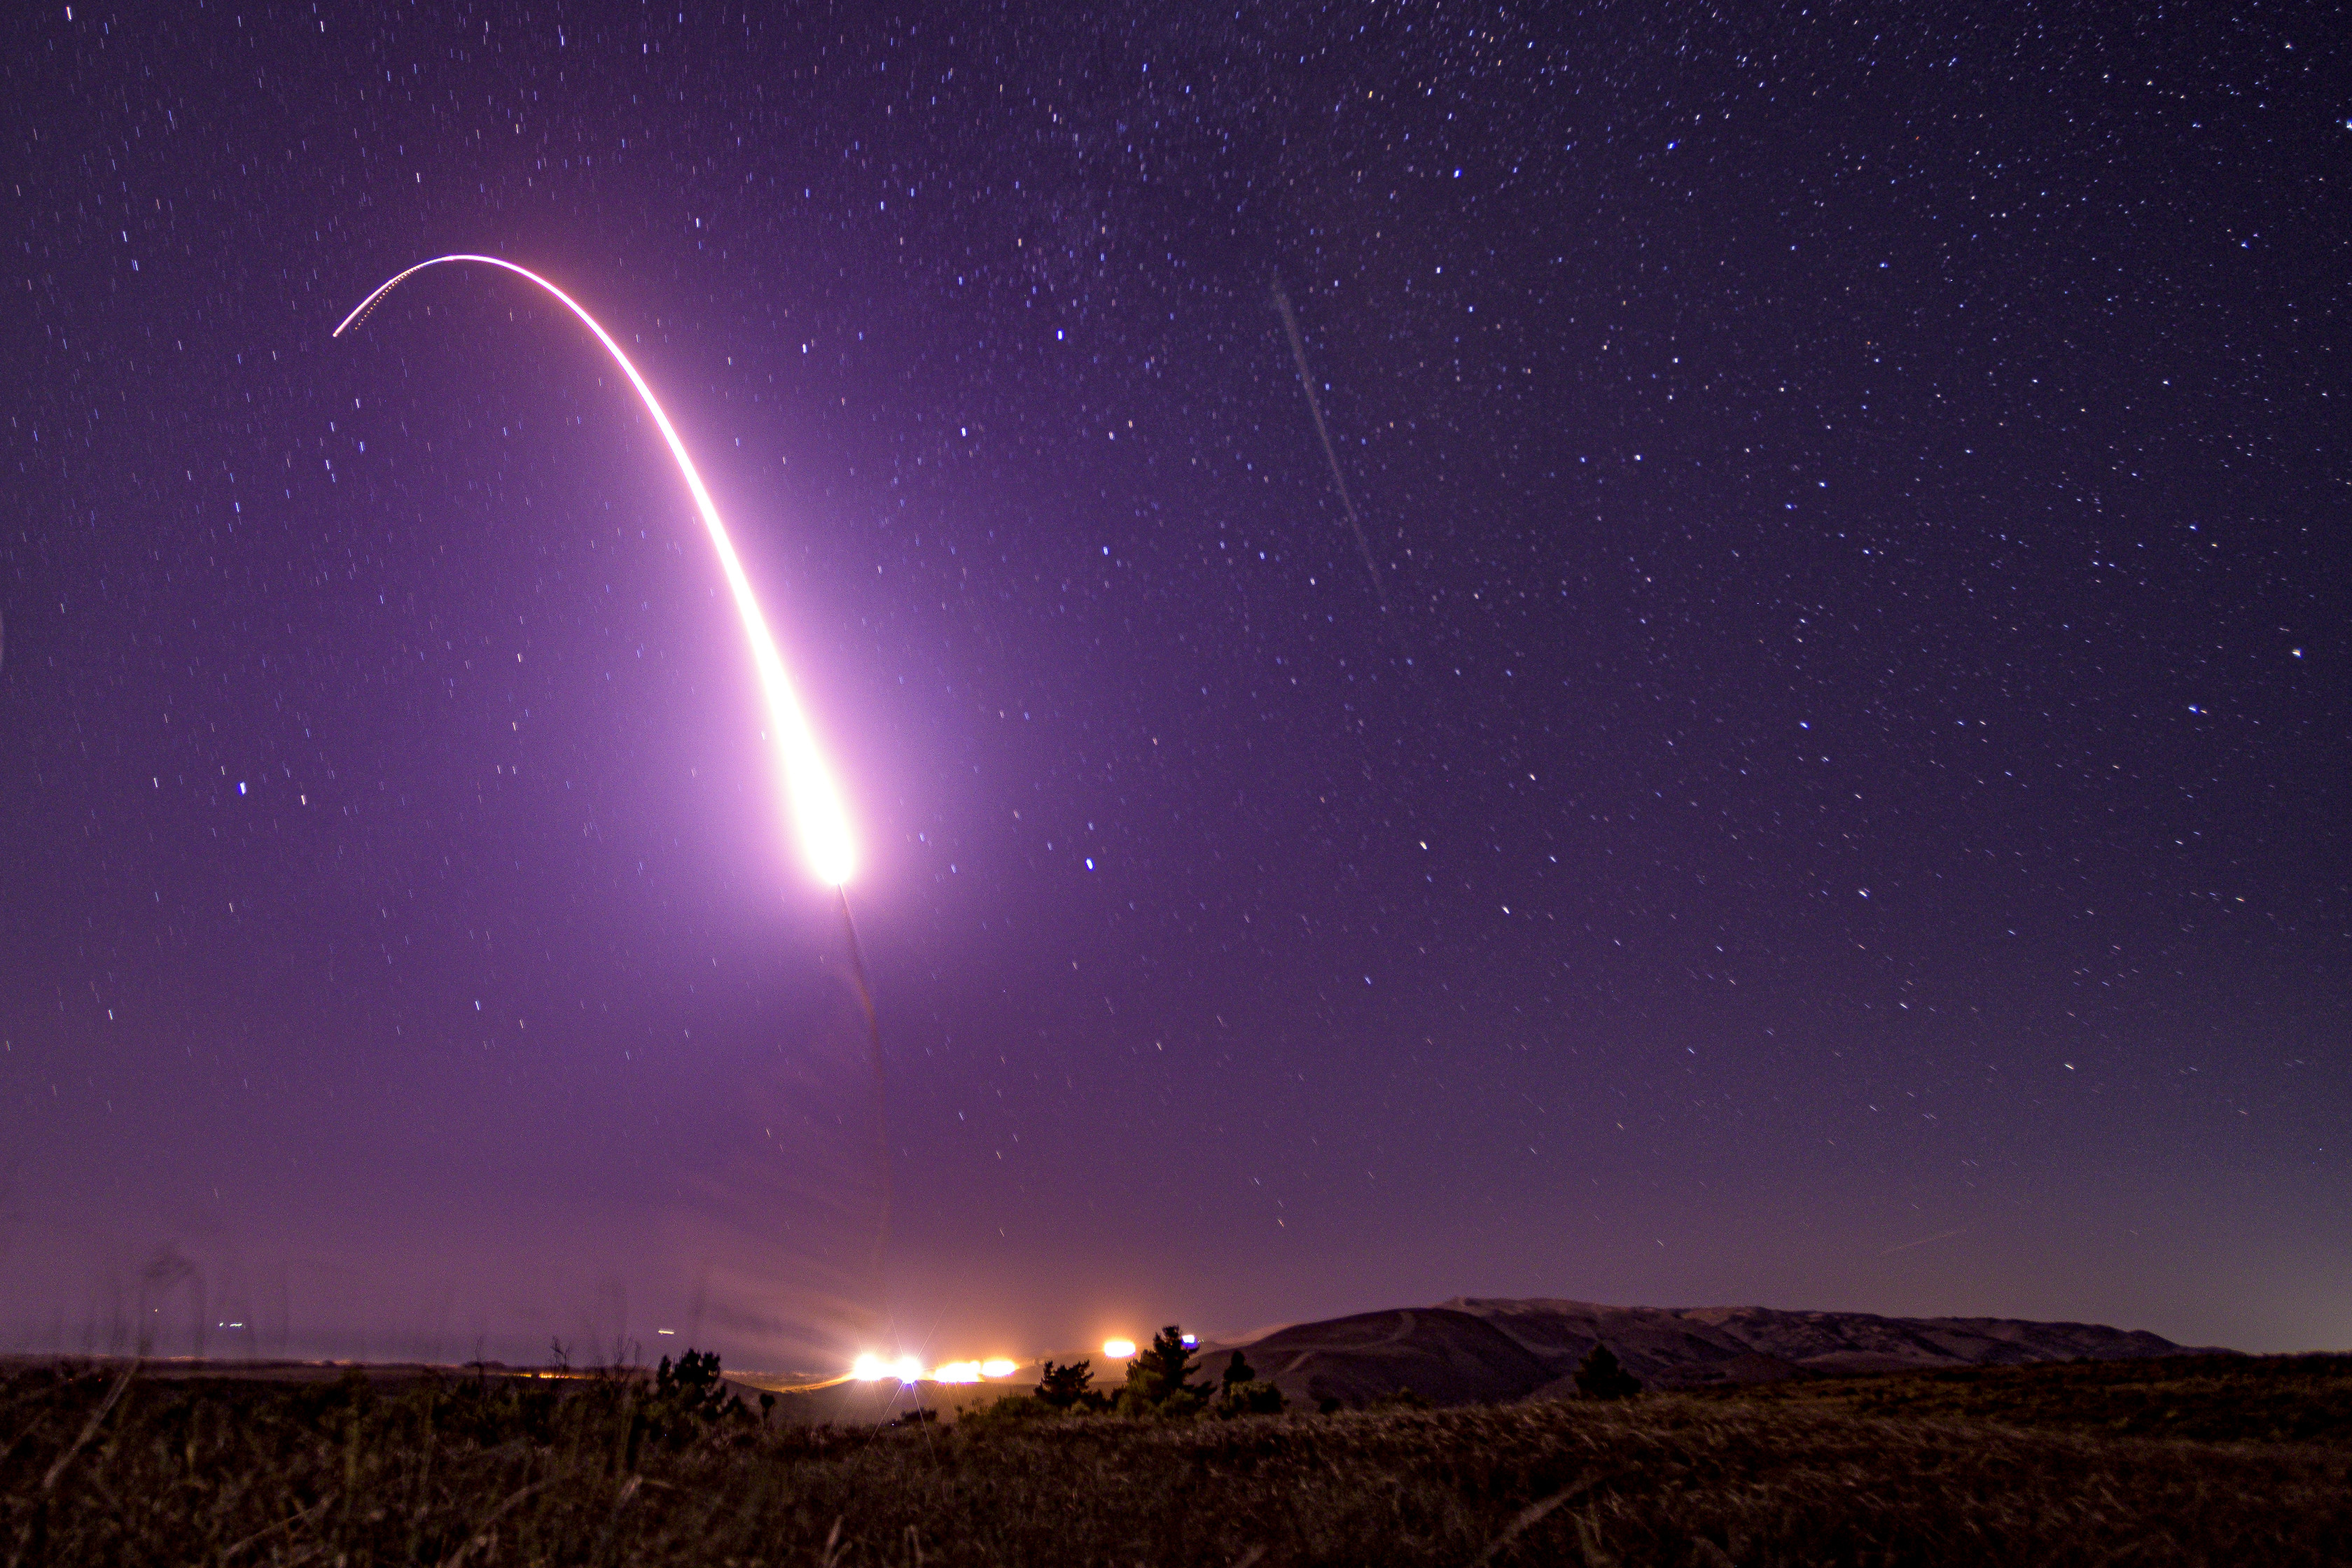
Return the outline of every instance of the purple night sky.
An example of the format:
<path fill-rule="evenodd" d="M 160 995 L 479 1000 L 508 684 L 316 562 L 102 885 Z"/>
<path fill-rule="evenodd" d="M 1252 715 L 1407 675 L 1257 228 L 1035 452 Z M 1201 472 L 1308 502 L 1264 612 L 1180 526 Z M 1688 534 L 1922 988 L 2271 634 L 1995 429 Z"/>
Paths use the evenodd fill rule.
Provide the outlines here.
<path fill-rule="evenodd" d="M 2348 877 L 2347 41 L 2308 12 L 1835 5 L 1104 8 L 75 5 L 5 22 L 7 509 L 0 549 L 0 1349 L 539 1357 L 702 1343 L 740 1366 L 829 1368 L 880 1340 L 934 1358 L 1056 1349 L 1176 1320 L 1212 1332 L 1470 1293 L 2085 1319 L 2257 1350 L 2352 1343 L 2352 877 Z M 875 1092 L 835 912 L 793 852 L 727 589 L 658 435 L 579 324 L 513 277 L 450 267 L 413 278 L 341 340 L 334 323 L 393 271 L 458 249 L 511 256 L 573 293 L 638 360 L 719 497 L 846 789 L 865 862 L 851 888 L 882 1019 L 895 1208 L 887 1330 L 874 1327 Z M 1388 608 L 1360 558 L 1275 300 L 1286 293 Z"/>

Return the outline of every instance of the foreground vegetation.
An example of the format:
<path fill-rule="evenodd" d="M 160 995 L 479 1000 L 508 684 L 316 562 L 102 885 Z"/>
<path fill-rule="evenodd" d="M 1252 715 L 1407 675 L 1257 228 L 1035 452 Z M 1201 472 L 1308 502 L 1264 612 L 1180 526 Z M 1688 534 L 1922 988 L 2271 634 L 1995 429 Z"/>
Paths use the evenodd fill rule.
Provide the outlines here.
<path fill-rule="evenodd" d="M 1714 1393 L 1711 1396 L 1744 1404 L 1886 1416 L 1954 1418 L 2099 1435 L 2187 1438 L 2205 1442 L 2319 1442 L 2352 1447 L 2352 1356 L 2318 1354 L 2267 1357 L 2220 1354 L 1958 1370 L 1907 1375 L 1810 1379 Z"/>
<path fill-rule="evenodd" d="M 117 1369 L 26 1369 L 0 1383 L 0 1552 L 9 1563 L 631 1563 L 635 1564 L 1359 1563 L 2322 1563 L 2352 1560 L 2352 1429 L 2315 1418 L 2316 1441 L 2271 1441 L 2280 1408 L 2323 1409 L 2352 1387 L 2352 1360 L 2184 1368 L 2175 1384 L 2218 1386 L 2197 1421 L 2217 1442 L 2048 1428 L 2082 1391 L 2129 1404 L 2100 1368 L 2026 1368 L 1948 1385 L 1919 1378 L 1852 1379 L 1715 1396 L 1183 1419 L 1038 1412 L 1034 1399 L 992 1419 L 853 1431 L 775 1425 L 720 1396 L 699 1361 L 659 1377 L 426 1379 L 381 1389 L 357 1375 L 323 1385 L 125 1376 Z M 1889 1414 L 1863 1410 L 1866 1385 L 1916 1391 Z M 2044 1428 L 1971 1418 L 1984 1397 Z M 2074 1393 L 2019 1395 L 2008 1378 Z"/>

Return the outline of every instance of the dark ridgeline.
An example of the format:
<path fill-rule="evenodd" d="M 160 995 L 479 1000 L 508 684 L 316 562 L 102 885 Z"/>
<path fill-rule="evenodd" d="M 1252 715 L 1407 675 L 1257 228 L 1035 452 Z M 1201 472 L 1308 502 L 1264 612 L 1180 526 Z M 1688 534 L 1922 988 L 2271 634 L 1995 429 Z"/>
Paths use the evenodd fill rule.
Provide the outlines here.
<path fill-rule="evenodd" d="M 2116 1360 L 2179 1354 L 2184 1348 L 2156 1334 L 2096 1325 L 1997 1319 L 1903 1319 L 1857 1312 L 1791 1312 L 1756 1307 L 1676 1309 L 1611 1306 L 1554 1300 L 1496 1300 L 1460 1297 L 1435 1307 L 1400 1309 L 1291 1325 L 1244 1342 L 1259 1372 L 1295 1403 L 1362 1405 L 1405 1389 L 1439 1406 L 1578 1394 L 1577 1370 L 1604 1343 L 1625 1375 L 1649 1388 L 1683 1389 L 1768 1383 L 1796 1376 L 1948 1370 L 2083 1359 Z M 1204 1349 L 1222 1353 L 1228 1344 L 1204 1341 Z"/>

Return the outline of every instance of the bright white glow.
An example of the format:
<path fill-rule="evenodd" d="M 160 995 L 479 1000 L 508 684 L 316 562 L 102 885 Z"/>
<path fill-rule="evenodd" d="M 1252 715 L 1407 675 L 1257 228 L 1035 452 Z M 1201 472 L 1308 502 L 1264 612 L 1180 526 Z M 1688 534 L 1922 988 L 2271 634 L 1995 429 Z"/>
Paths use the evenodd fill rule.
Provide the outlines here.
<path fill-rule="evenodd" d="M 848 882 L 855 869 L 855 851 L 844 803 L 787 676 L 777 646 L 723 523 L 682 442 L 646 381 L 614 339 L 584 308 L 544 277 L 513 263 L 493 256 L 458 254 L 431 258 L 397 274 L 371 293 L 335 329 L 335 337 L 362 319 L 393 288 L 420 270 L 446 263 L 476 262 L 509 271 L 538 286 L 577 316 L 615 361 L 639 395 L 676 461 L 717 553 L 749 642 L 787 788 L 789 811 L 803 854 L 818 879 L 837 888 Z"/>
<path fill-rule="evenodd" d="M 871 1353 L 859 1355 L 854 1359 L 851 1375 L 853 1379 L 860 1381 L 877 1381 L 894 1378 L 903 1383 L 913 1383 L 924 1380 L 929 1375 L 917 1357 L 906 1354 L 890 1360 Z"/>
<path fill-rule="evenodd" d="M 1104 1355 L 1112 1359 L 1132 1358 L 1136 1354 L 1137 1348 L 1135 1342 L 1126 1339 L 1114 1338 L 1106 1341 L 1102 1347 Z"/>
<path fill-rule="evenodd" d="M 854 1358 L 851 1378 L 867 1382 L 893 1379 L 907 1383 L 929 1380 L 945 1384 L 970 1384 L 993 1377 L 1006 1377 L 1017 1370 L 1018 1364 L 1009 1359 L 951 1362 L 926 1371 L 919 1361 L 910 1354 L 889 1359 L 869 1352 Z"/>

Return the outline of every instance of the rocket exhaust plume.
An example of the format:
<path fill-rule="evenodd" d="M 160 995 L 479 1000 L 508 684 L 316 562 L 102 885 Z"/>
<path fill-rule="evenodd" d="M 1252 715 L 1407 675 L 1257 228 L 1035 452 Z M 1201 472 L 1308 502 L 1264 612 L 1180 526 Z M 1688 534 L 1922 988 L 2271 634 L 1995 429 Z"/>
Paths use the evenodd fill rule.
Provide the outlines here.
<path fill-rule="evenodd" d="M 845 888 L 835 886 L 836 899 L 847 948 L 851 975 L 866 1020 L 876 1089 L 876 1158 L 880 1185 L 880 1214 L 872 1262 L 879 1307 L 887 1314 L 886 1267 L 893 1198 L 893 1186 L 887 1119 L 887 1090 L 877 1015 L 862 956 L 862 948 Z"/>
<path fill-rule="evenodd" d="M 430 258 L 394 275 L 369 294 L 334 329 L 333 338 L 365 319 L 390 292 L 420 271 L 445 264 L 473 263 L 499 268 L 536 285 L 577 317 L 623 371 L 667 444 L 712 543 L 747 637 L 786 788 L 786 810 L 803 856 L 814 874 L 835 890 L 849 949 L 852 976 L 866 1021 L 875 1079 L 882 1204 L 874 1262 L 879 1292 L 890 1224 L 891 1187 L 887 1132 L 885 1083 L 877 1020 L 845 888 L 856 867 L 856 851 L 841 796 L 786 673 L 781 653 L 717 507 L 677 433 L 644 378 L 612 336 L 582 306 L 543 277 L 512 262 L 488 256 L 457 254 Z"/>
<path fill-rule="evenodd" d="M 680 438 L 646 382 L 614 340 L 583 308 L 542 277 L 511 262 L 484 256 L 455 255 L 434 258 L 400 272 L 375 289 L 334 329 L 335 337 L 366 318 L 392 289 L 422 270 L 447 263 L 478 263 L 501 268 L 537 285 L 576 316 L 611 355 L 635 389 L 668 446 L 714 547 L 749 642 L 787 788 L 789 812 L 803 856 L 818 879 L 839 889 L 855 872 L 855 851 L 841 798 L 787 676 L 779 650 L 719 514 Z"/>

